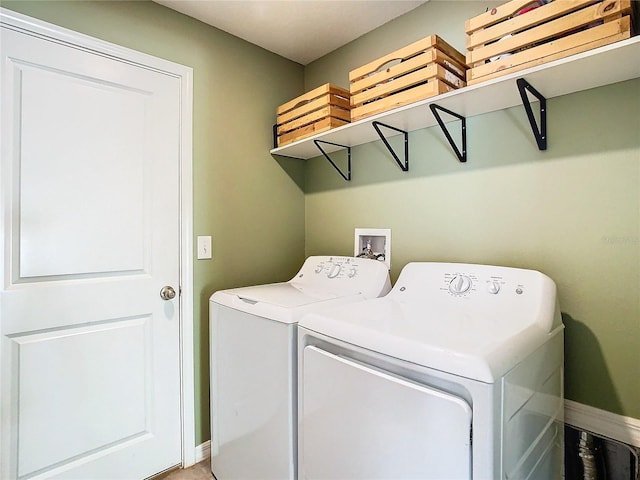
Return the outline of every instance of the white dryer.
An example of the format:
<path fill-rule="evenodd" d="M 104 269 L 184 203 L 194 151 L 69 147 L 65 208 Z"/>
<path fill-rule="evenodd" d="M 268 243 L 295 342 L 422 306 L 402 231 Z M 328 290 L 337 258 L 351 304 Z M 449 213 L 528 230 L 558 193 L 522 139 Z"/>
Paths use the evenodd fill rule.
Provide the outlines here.
<path fill-rule="evenodd" d="M 338 480 L 408 479 L 434 480 L 561 479 L 563 474 L 563 330 L 554 281 L 539 272 L 512 268 L 464 264 L 410 263 L 403 269 L 395 286 L 386 297 L 306 315 L 299 323 L 299 478 L 307 480 Z"/>
<path fill-rule="evenodd" d="M 286 480 L 295 478 L 296 466 L 297 345 L 296 326 L 302 315 L 332 306 L 357 302 L 387 294 L 391 287 L 387 268 L 383 262 L 358 258 L 313 256 L 307 259 L 298 273 L 288 282 L 233 289 L 215 292 L 210 299 L 211 424 L 212 471 L 218 480 Z"/>

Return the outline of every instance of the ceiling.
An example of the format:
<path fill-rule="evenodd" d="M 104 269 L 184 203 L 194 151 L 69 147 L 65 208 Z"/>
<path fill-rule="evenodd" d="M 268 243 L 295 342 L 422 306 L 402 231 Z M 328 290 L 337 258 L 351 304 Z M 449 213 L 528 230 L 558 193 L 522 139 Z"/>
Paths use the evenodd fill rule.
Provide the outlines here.
<path fill-rule="evenodd" d="M 387 22 L 419 6 L 429 0 L 223 0 L 153 0 L 156 2 L 234 35 L 298 63 L 305 65 L 342 46 Z"/>

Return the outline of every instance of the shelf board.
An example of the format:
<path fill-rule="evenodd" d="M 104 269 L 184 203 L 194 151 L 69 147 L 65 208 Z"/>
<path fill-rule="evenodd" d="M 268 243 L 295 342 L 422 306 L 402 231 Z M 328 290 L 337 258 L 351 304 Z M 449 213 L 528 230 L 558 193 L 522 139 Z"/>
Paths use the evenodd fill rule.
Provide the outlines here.
<path fill-rule="evenodd" d="M 317 157 L 320 153 L 313 141 L 317 139 L 347 146 L 356 146 L 380 139 L 371 124 L 376 120 L 409 132 L 438 124 L 428 108 L 429 104 L 435 103 L 468 118 L 522 104 L 515 79 L 523 77 L 548 99 L 640 77 L 640 36 L 632 38 L 569 57 L 551 62 L 433 97 L 357 121 L 271 150 L 271 154 L 302 159 Z M 327 145 L 325 150 L 330 153 L 341 148 Z"/>

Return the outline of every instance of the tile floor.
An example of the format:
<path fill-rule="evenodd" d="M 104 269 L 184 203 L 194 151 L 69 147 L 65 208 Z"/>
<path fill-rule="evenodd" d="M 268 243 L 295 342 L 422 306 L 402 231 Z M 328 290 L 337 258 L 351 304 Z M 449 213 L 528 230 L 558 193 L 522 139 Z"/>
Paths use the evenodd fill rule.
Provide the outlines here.
<path fill-rule="evenodd" d="M 207 459 L 189 468 L 175 470 L 161 477 L 161 480 L 213 480 L 213 476 L 210 469 L 210 459 Z"/>

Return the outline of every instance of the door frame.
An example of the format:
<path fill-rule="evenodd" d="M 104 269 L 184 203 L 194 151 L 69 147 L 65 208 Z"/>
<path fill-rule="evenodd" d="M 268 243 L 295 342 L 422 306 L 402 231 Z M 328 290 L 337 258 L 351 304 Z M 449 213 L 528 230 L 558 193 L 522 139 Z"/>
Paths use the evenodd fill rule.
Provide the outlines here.
<path fill-rule="evenodd" d="M 187 467 L 196 464 L 195 424 L 195 391 L 194 387 L 193 298 L 193 182 L 192 178 L 193 164 L 192 145 L 193 117 L 193 69 L 189 67 L 108 42 L 2 8 L 0 8 L 0 23 L 16 31 L 24 32 L 36 37 L 77 48 L 103 56 L 167 74 L 179 79 L 181 87 L 180 117 L 180 177 L 179 181 L 180 195 L 179 215 L 180 219 L 180 313 L 180 360 L 181 424 L 182 466 Z"/>

